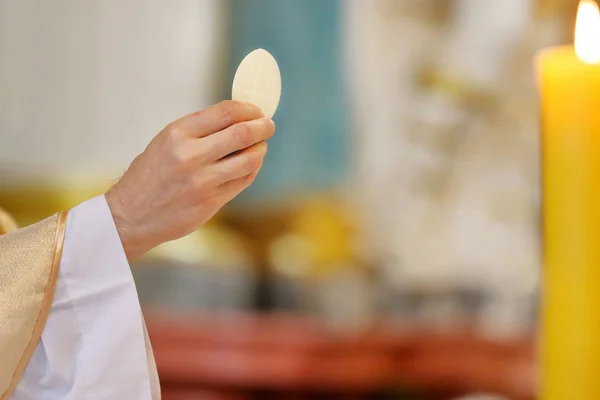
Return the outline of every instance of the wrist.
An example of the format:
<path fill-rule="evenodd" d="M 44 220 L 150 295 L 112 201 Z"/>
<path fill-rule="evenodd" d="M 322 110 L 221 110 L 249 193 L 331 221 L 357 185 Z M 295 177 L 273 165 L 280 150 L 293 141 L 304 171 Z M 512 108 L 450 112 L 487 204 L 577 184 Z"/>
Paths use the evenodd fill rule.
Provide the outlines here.
<path fill-rule="evenodd" d="M 116 187 L 112 187 L 105 195 L 112 216 L 125 253 L 128 260 L 131 261 L 137 258 L 150 249 L 147 245 L 145 236 L 139 227 L 139 225 L 135 220 L 135 216 L 128 206 L 131 202 L 127 200 L 122 192 Z"/>

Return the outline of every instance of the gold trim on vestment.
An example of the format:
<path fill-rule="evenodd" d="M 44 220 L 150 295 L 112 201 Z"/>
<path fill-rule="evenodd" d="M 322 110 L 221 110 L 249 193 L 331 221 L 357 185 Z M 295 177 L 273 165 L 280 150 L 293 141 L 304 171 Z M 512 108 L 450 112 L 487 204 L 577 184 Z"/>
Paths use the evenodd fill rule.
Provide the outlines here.
<path fill-rule="evenodd" d="M 0 400 L 9 400 L 37 346 L 50 312 L 59 271 L 65 233 L 67 212 L 62 212 L 52 217 L 33 225 L 0 237 L 0 301 L 6 302 L 4 311 L 0 302 L 0 350 L 3 354 L 0 361 Z M 53 239 L 49 238 L 53 234 Z"/>

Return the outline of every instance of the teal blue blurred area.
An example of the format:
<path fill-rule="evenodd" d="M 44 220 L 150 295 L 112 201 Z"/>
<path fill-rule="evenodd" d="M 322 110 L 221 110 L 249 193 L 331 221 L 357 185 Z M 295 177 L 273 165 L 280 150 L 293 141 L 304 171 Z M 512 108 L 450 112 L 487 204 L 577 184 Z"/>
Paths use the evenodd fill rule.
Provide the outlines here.
<path fill-rule="evenodd" d="M 271 52 L 278 61 L 282 75 L 282 96 L 279 108 L 274 118 L 277 125 L 276 135 L 269 143 L 269 153 L 262 171 L 254 185 L 239 198 L 237 202 L 261 202 L 274 199 L 285 201 L 299 194 L 308 194 L 338 187 L 343 183 L 348 167 L 349 144 L 347 95 L 343 85 L 341 29 L 341 2 L 337 0 L 231 0 L 230 5 L 230 27 L 231 53 L 229 57 L 228 83 L 232 81 L 237 67 L 246 54 L 257 48 L 263 48 Z"/>

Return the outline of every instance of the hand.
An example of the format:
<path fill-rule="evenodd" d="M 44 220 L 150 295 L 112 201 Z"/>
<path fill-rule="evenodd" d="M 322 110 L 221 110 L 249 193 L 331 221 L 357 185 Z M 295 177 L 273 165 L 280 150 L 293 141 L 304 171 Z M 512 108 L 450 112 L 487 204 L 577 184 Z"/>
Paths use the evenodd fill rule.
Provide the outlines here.
<path fill-rule="evenodd" d="M 182 237 L 192 232 L 207 221 L 223 206 L 251 184 L 259 172 L 267 151 L 266 140 L 272 137 L 275 127 L 272 120 L 263 118 L 260 110 L 253 105 L 229 101 L 225 101 L 206 109 L 184 117 L 170 124 L 154 138 L 142 154 L 137 157 L 119 182 L 107 192 L 106 197 L 114 219 L 128 259 L 132 260 L 159 244 Z"/>

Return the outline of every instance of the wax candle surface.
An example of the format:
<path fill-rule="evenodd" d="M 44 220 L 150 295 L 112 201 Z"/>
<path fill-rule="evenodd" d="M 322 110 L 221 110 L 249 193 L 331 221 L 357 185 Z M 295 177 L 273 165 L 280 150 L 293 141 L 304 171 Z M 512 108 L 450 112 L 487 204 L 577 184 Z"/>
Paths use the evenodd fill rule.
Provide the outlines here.
<path fill-rule="evenodd" d="M 543 203 L 543 250 L 544 262 L 542 300 L 542 317 L 541 400 L 600 400 L 600 64 L 584 62 L 571 45 L 544 51 L 538 58 L 537 65 L 541 97 L 541 132 Z"/>

